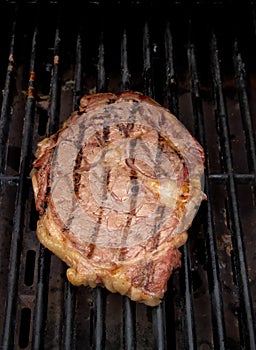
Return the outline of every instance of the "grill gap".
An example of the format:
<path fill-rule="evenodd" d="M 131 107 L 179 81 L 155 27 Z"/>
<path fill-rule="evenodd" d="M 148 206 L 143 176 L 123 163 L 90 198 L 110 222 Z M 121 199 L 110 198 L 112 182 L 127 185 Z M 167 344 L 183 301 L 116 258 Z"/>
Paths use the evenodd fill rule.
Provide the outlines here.
<path fill-rule="evenodd" d="M 23 308 L 21 311 L 20 327 L 19 332 L 19 347 L 23 349 L 27 347 L 29 343 L 30 326 L 31 320 L 31 310 L 28 308 Z"/>
<path fill-rule="evenodd" d="M 34 278 L 35 260 L 36 256 L 36 252 L 32 250 L 28 250 L 26 255 L 26 259 L 25 272 L 24 281 L 25 285 L 30 286 L 33 284 Z"/>

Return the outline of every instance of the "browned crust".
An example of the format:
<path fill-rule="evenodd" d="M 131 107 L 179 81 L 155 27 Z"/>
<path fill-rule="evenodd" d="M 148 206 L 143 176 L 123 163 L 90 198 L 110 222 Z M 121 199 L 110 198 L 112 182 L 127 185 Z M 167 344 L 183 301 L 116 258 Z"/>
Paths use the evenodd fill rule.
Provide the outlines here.
<path fill-rule="evenodd" d="M 129 296 L 133 301 L 142 302 L 150 306 L 157 306 L 161 301 L 167 288 L 167 282 L 173 270 L 180 266 L 180 253 L 178 248 L 186 242 L 187 238 L 187 232 L 178 235 L 171 241 L 164 243 L 159 250 L 154 251 L 154 256 L 149 252 L 143 255 L 143 260 L 139 255 L 132 259 L 132 266 L 129 259 L 121 262 L 114 258 L 115 253 L 113 249 L 112 254 L 112 260 L 104 264 L 95 262 L 87 259 L 86 254 L 82 254 L 80 249 L 77 249 L 69 239 L 63 235 L 51 216 L 51 212 L 49 210 L 47 214 L 42 216 L 38 222 L 37 229 L 37 236 L 41 243 L 50 250 L 70 267 L 67 271 L 67 279 L 74 285 L 78 286 L 82 285 L 89 286 L 93 288 L 98 285 L 106 287 L 111 292 Z M 151 281 L 148 277 L 148 269 L 155 272 L 151 274 Z M 103 257 L 104 249 L 98 249 L 95 255 L 100 252 Z M 106 250 L 109 255 L 109 249 L 105 249 Z"/>

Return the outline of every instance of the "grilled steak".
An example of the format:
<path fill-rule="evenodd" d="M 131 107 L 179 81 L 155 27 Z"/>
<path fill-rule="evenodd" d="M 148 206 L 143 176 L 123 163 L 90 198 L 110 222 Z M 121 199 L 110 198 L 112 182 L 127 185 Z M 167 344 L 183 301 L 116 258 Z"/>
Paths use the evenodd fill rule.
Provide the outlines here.
<path fill-rule="evenodd" d="M 166 109 L 150 98 L 137 92 L 127 91 L 118 95 L 110 93 L 102 93 L 84 96 L 81 100 L 79 110 L 74 112 L 60 130 L 53 135 L 39 142 L 31 174 L 36 206 L 40 216 L 37 227 L 37 235 L 42 244 L 54 253 L 68 265 L 67 276 L 70 282 L 75 285 L 104 286 L 110 291 L 128 295 L 131 299 L 152 306 L 159 304 L 167 288 L 167 282 L 173 270 L 179 267 L 181 254 L 178 248 L 187 241 L 187 230 L 190 226 L 198 208 L 205 197 L 202 191 L 202 179 L 204 171 L 204 153 L 202 148 L 183 125 Z"/>

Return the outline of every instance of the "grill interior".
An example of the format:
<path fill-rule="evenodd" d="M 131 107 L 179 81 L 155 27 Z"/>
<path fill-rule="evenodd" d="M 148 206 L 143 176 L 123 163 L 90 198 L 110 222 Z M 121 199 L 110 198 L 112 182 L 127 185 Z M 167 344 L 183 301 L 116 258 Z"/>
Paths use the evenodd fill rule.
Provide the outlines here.
<path fill-rule="evenodd" d="M 254 2 L 210 1 L 171 1 L 138 1 L 85 1 L 83 11 L 77 4 L 58 1 L 2 1 L 0 7 L 0 63 L 1 108 L 0 131 L 0 271 L 1 275 L 0 296 L 3 310 L 0 314 L 1 344 L 3 349 L 166 349 L 255 349 L 256 258 L 255 229 L 256 218 L 255 197 L 256 154 L 255 149 L 256 99 L 256 22 Z M 171 276 L 163 303 L 159 307 L 151 308 L 100 288 L 74 287 L 66 281 L 66 265 L 39 244 L 35 234 L 37 217 L 29 174 L 37 142 L 54 132 L 78 105 L 82 95 L 95 92 L 119 92 L 126 89 L 137 90 L 149 95 L 171 110 L 200 142 L 206 150 L 206 166 L 205 189 L 208 199 L 200 208 L 191 228 L 188 242 L 182 249 L 182 267 Z"/>

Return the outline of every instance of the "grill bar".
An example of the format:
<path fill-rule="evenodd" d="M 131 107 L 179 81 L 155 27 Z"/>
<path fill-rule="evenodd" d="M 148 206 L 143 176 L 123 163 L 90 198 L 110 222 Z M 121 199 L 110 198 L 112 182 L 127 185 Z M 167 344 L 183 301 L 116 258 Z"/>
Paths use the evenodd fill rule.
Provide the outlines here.
<path fill-rule="evenodd" d="M 175 116 L 179 117 L 179 106 L 177 90 L 177 86 L 174 61 L 174 53 L 172 36 L 170 23 L 168 20 L 166 23 L 164 35 L 164 52 L 165 66 L 166 68 L 165 73 L 165 77 L 164 94 L 166 97 L 164 102 L 164 106 L 170 110 Z M 167 315 L 166 328 L 168 341 L 167 345 L 175 348 L 176 342 L 175 336 L 175 332 L 170 325 L 175 322 L 174 308 L 173 304 L 174 304 L 173 296 L 171 294 L 170 299 L 172 306 L 171 310 L 167 308 Z"/>
<path fill-rule="evenodd" d="M 238 88 L 240 107 L 244 129 L 246 136 L 247 148 L 248 160 L 248 164 L 251 172 L 256 174 L 256 152 L 255 141 L 253 133 L 252 119 L 249 104 L 247 89 L 245 70 L 245 66 L 240 53 L 237 40 L 236 40 L 234 44 L 234 53 L 233 57 L 236 75 Z M 256 196 L 256 192 L 255 181 L 254 186 L 254 196 Z M 256 177 L 254 180 L 256 181 Z"/>
<path fill-rule="evenodd" d="M 173 41 L 171 31 L 170 23 L 168 20 L 166 25 L 165 32 L 165 36 L 164 41 L 166 69 L 165 74 L 165 85 L 164 94 L 166 98 L 165 106 L 170 109 L 170 110 L 175 116 L 179 116 L 179 107 L 177 91 L 177 84 L 174 64 L 173 43 Z"/>
<path fill-rule="evenodd" d="M 152 69 L 151 44 L 150 37 L 149 22 L 145 21 L 143 29 L 143 71 L 144 93 L 152 98 L 154 98 L 155 93 L 152 78 L 153 73 Z M 153 336 L 154 342 L 153 346 L 157 349 L 162 350 L 166 349 L 167 344 L 166 335 L 166 330 L 164 308 L 164 303 L 152 308 L 152 318 Z"/>
<path fill-rule="evenodd" d="M 101 32 L 99 40 L 98 66 L 97 72 L 98 76 L 97 83 L 97 91 L 100 92 L 104 92 L 106 88 L 106 76 L 105 67 L 104 54 L 105 56 L 104 48 L 104 44 L 103 40 L 104 36 L 103 32 Z"/>
<path fill-rule="evenodd" d="M 39 252 L 38 267 L 38 274 L 37 295 L 34 314 L 33 334 L 32 343 L 34 348 L 42 348 L 44 345 L 44 334 L 46 325 L 47 315 L 48 295 L 49 281 L 49 277 L 51 261 L 51 252 L 46 248 L 40 244 Z M 59 101 L 60 97 L 59 82 L 59 45 L 60 41 L 59 32 L 59 23 L 55 32 L 54 49 L 53 55 L 54 54 L 52 75 L 51 84 L 51 92 L 50 90 L 51 101 L 49 111 L 49 120 L 47 133 L 50 135 L 55 132 L 58 128 L 59 118 Z M 68 318 L 65 318 L 66 323 Z"/>
<path fill-rule="evenodd" d="M 8 65 L 6 74 L 4 91 L 2 104 L 0 122 L 0 175 L 5 173 L 7 150 L 7 144 L 9 133 L 10 120 L 11 112 L 10 108 L 12 104 L 13 96 L 13 86 L 15 75 L 15 60 L 14 62 L 15 55 L 16 33 L 16 26 L 17 16 L 19 12 L 19 7 L 18 4 L 15 8 L 15 19 L 13 23 L 12 30 L 12 34 L 10 46 Z"/>
<path fill-rule="evenodd" d="M 82 40 L 80 32 L 79 32 L 77 37 L 76 50 L 76 61 L 75 80 L 75 88 L 74 105 L 74 109 L 77 110 L 79 106 L 79 102 L 82 95 L 83 87 L 82 76 L 83 68 L 82 61 L 83 57 L 82 54 Z"/>
<path fill-rule="evenodd" d="M 226 349 L 226 339 L 223 308 L 223 303 L 221 295 L 221 291 L 219 271 L 219 263 L 216 254 L 216 250 L 217 248 L 213 222 L 211 198 L 208 171 L 208 166 L 206 161 L 205 180 L 205 192 L 207 196 L 207 225 L 208 245 L 210 261 L 209 276 L 209 280 L 212 284 L 211 300 L 212 306 L 213 332 L 214 342 L 216 349 Z M 192 43 L 188 48 L 188 57 L 190 72 L 191 88 L 193 111 L 196 119 L 197 129 L 197 134 L 199 141 L 203 146 L 207 155 L 207 149 L 205 139 L 205 134 L 203 112 L 202 102 L 200 94 L 200 84 L 196 58 L 195 47 Z"/>
<path fill-rule="evenodd" d="M 59 26 L 57 26 L 56 33 L 55 32 L 54 51 L 54 59 L 52 73 L 52 80 L 50 96 L 51 104 L 50 102 L 49 115 L 49 122 L 48 131 L 49 135 L 53 134 L 54 133 L 58 130 L 59 124 L 59 115 L 60 109 L 59 111 L 60 95 L 60 81 L 59 64 L 60 52 L 59 54 L 60 48 L 59 49 L 60 43 L 60 37 Z"/>
<path fill-rule="evenodd" d="M 106 303 L 105 296 L 101 287 L 96 287 L 93 292 L 94 308 L 93 313 L 94 311 L 93 324 L 93 341 L 94 349 L 97 350 L 104 348 L 105 344 L 105 313 Z M 105 61 L 104 38 L 103 30 L 101 31 L 99 41 L 98 54 L 97 77 L 97 91 L 101 92 L 106 90 L 106 82 Z"/>
<path fill-rule="evenodd" d="M 35 75 L 36 49 L 38 32 L 36 27 L 32 42 L 32 47 L 30 65 L 30 71 L 28 89 L 28 96 L 26 104 L 26 110 L 23 129 L 22 151 L 21 153 L 20 172 L 19 183 L 15 206 L 15 211 L 13 221 L 12 243 L 10 252 L 7 295 L 6 300 L 4 325 L 2 347 L 7 349 L 13 347 L 13 342 L 15 319 L 17 308 L 17 296 L 18 280 L 20 257 L 22 236 L 23 232 L 22 232 L 24 213 L 24 202 L 27 189 L 27 183 L 26 179 L 28 171 L 29 160 L 31 155 L 31 142 L 34 119 L 35 105 L 34 95 Z"/>
<path fill-rule="evenodd" d="M 234 178 L 235 178 L 237 183 L 244 183 L 253 182 L 255 179 L 255 175 L 253 174 L 240 174 L 234 173 Z M 209 174 L 208 177 L 210 180 L 214 180 L 224 182 L 227 180 L 228 176 L 228 174 Z"/>
<path fill-rule="evenodd" d="M 63 349 L 75 349 L 75 316 L 76 294 L 76 288 L 67 281 L 65 281 L 64 292 L 64 304 L 63 327 L 63 340 L 62 338 L 63 346 L 62 344 Z M 52 127 L 50 132 L 56 132 L 58 128 L 59 120 L 59 113 L 60 91 L 60 86 L 59 61 L 60 49 L 59 44 L 61 40 L 59 36 L 59 30 L 57 26 L 56 32 L 54 50 L 54 70 L 53 79 L 54 83 L 53 86 L 53 90 L 51 94 L 52 100 L 56 101 L 56 107 L 51 111 L 52 119 Z M 76 65 L 78 68 L 78 72 L 81 65 L 81 60 L 78 49 L 77 50 L 78 55 L 76 56 L 77 60 Z M 75 77 L 76 81 L 79 79 L 77 75 Z M 76 42 L 79 43 L 79 41 Z"/>
<path fill-rule="evenodd" d="M 246 261 L 244 246 L 242 237 L 242 233 L 236 192 L 235 178 L 234 178 L 231 152 L 229 140 L 230 140 L 227 119 L 227 115 L 222 87 L 221 75 L 218 52 L 217 40 L 215 35 L 213 34 L 211 44 L 212 66 L 214 86 L 215 90 L 217 106 L 217 114 L 221 135 L 221 145 L 224 156 L 224 165 L 228 174 L 228 180 L 227 184 L 228 190 L 228 198 L 231 222 L 233 245 L 235 250 L 234 263 L 234 269 L 237 279 L 239 295 L 241 306 L 241 318 L 240 322 L 242 342 L 247 349 L 255 349 L 255 334 L 253 320 L 253 315 L 249 285 L 248 280 Z"/>
<path fill-rule="evenodd" d="M 40 245 L 39 251 L 38 264 L 38 278 L 37 283 L 36 298 L 34 310 L 34 316 L 32 342 L 32 348 L 39 349 L 44 347 L 44 337 L 47 315 L 48 291 L 51 254 L 47 249 Z"/>
<path fill-rule="evenodd" d="M 144 92 L 147 95 L 153 98 L 154 98 L 153 84 L 152 81 L 152 70 L 151 57 L 151 53 L 150 46 L 151 48 L 150 38 L 149 25 L 147 21 L 146 20 L 144 25 L 143 32 L 143 44 L 142 42 L 143 48 L 143 72 Z"/>
<path fill-rule="evenodd" d="M 153 336 L 153 348 L 156 349 L 167 349 L 166 334 L 165 313 L 165 303 L 164 301 L 158 306 L 153 308 L 152 312 L 152 316 Z"/>
<path fill-rule="evenodd" d="M 63 330 L 63 349 L 75 349 L 76 344 L 75 337 L 75 319 L 76 297 L 77 289 L 66 280 L 64 293 L 64 307 Z M 79 32 L 77 36 L 76 49 L 76 60 L 75 83 L 74 110 L 78 108 L 81 96 L 82 86 L 82 47 L 81 36 Z M 60 39 L 58 35 L 56 35 L 55 46 L 56 50 L 55 51 L 54 57 L 59 56 L 59 43 Z M 60 79 L 59 74 L 56 74 L 56 82 L 59 82 Z M 56 34 L 58 34 L 58 30 L 57 28 Z M 55 84 L 59 88 L 59 84 Z M 57 93 L 56 96 L 60 96 Z"/>
<path fill-rule="evenodd" d="M 121 87 L 122 91 L 130 89 L 130 74 L 128 65 L 128 61 L 127 42 L 127 33 L 125 28 L 123 31 L 121 42 L 121 83 L 122 81 Z"/>
<path fill-rule="evenodd" d="M 123 323 L 124 345 L 124 349 L 127 350 L 131 350 L 136 348 L 135 327 L 135 307 L 134 302 L 131 301 L 128 297 L 124 296 L 123 299 Z"/>
<path fill-rule="evenodd" d="M 94 290 L 94 310 L 93 341 L 93 348 L 97 350 L 98 349 L 103 349 L 105 345 L 105 298 L 102 290 L 101 287 L 96 287 Z"/>
<path fill-rule="evenodd" d="M 191 266 L 189 250 L 189 243 L 187 242 L 184 246 L 182 250 L 183 258 L 182 256 L 182 261 L 183 269 L 182 267 L 183 280 L 184 286 L 183 284 L 184 291 L 182 291 L 184 294 L 181 307 L 183 311 L 183 325 L 185 334 L 184 335 L 184 348 L 191 350 L 196 349 L 196 342 L 195 323 L 193 309 L 194 311 L 193 302 L 193 292 L 190 275 L 191 270 Z"/>
<path fill-rule="evenodd" d="M 123 299 L 123 341 L 125 350 L 132 350 L 136 348 L 136 342 L 135 333 L 136 331 L 135 326 L 136 322 L 135 311 L 135 304 L 128 297 L 124 296 Z M 121 65 L 120 63 L 121 71 L 121 89 L 122 91 L 130 89 L 130 77 L 128 61 L 127 42 L 127 35 L 125 27 L 122 32 L 121 43 Z"/>
<path fill-rule="evenodd" d="M 68 282 L 67 281 L 65 285 L 64 304 L 64 317 L 63 338 L 63 349 L 70 350 L 75 349 L 75 315 L 76 293 L 76 289 Z"/>

